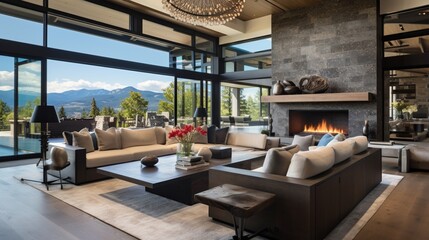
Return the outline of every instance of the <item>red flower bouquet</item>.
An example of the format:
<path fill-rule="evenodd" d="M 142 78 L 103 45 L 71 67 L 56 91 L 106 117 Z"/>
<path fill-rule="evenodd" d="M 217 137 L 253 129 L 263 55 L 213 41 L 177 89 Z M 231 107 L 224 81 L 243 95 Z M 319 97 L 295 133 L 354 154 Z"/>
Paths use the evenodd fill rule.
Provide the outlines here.
<path fill-rule="evenodd" d="M 168 135 L 169 138 L 174 138 L 179 142 L 180 146 L 179 149 L 178 147 L 180 153 L 184 154 L 185 156 L 189 156 L 191 152 L 193 141 L 194 136 L 198 134 L 205 136 L 208 132 L 201 128 L 203 127 L 193 127 L 195 126 L 188 124 L 190 125 L 184 125 L 182 128 L 178 127 L 172 130 Z"/>

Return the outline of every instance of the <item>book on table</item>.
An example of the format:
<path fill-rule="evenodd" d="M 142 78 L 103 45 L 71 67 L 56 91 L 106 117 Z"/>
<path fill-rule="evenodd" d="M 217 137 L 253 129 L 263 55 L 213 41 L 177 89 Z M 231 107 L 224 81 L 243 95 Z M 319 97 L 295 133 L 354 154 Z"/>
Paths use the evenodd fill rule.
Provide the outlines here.
<path fill-rule="evenodd" d="M 198 168 L 207 166 L 211 165 L 207 162 L 202 161 L 204 162 L 196 165 L 187 166 L 178 164 L 177 163 L 175 167 L 179 169 L 185 170 L 189 170 Z"/>
<path fill-rule="evenodd" d="M 181 160 L 177 160 L 176 163 L 178 165 L 188 166 L 192 166 L 204 163 L 206 162 L 203 160 L 202 160 L 195 162 L 190 162 Z"/>
<path fill-rule="evenodd" d="M 198 162 L 202 160 L 202 157 L 200 156 L 181 156 L 177 158 L 178 161 L 189 162 Z"/>

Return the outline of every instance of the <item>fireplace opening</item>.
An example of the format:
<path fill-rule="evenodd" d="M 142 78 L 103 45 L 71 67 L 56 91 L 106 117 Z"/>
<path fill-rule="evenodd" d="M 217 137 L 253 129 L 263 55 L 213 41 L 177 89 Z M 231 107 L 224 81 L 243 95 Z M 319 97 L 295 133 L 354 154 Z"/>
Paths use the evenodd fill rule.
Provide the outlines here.
<path fill-rule="evenodd" d="M 311 134 L 318 135 L 322 135 L 329 132 L 334 134 L 341 133 L 348 135 L 348 110 L 289 110 L 289 136 L 300 135 L 307 135 Z"/>

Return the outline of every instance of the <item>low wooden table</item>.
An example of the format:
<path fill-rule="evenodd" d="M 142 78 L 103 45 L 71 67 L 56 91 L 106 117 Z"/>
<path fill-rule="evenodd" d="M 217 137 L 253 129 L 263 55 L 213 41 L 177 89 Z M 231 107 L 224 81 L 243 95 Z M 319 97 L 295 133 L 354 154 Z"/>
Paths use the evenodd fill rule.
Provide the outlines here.
<path fill-rule="evenodd" d="M 272 203 L 274 199 L 275 194 L 260 191 L 251 189 L 229 184 L 224 184 L 219 186 L 197 194 L 195 195 L 195 199 L 201 203 L 227 211 L 233 216 L 235 233 L 236 235 L 232 238 L 240 240 L 249 239 L 260 233 L 260 231 L 254 234 L 245 236 L 243 235 L 245 224 L 245 219 L 252 216 Z"/>
<path fill-rule="evenodd" d="M 177 155 L 171 155 L 159 157 L 159 162 L 153 167 L 141 167 L 140 161 L 136 161 L 96 168 L 98 172 L 108 176 L 138 184 L 146 187 L 146 191 L 180 202 L 190 205 L 195 204 L 194 196 L 195 194 L 208 189 L 208 170 L 214 166 L 228 164 L 239 164 L 248 161 L 263 159 L 265 155 L 257 154 L 240 154 L 234 155 L 228 159 L 212 159 L 209 166 L 188 170 L 183 170 L 175 168 L 175 164 L 177 159 Z"/>

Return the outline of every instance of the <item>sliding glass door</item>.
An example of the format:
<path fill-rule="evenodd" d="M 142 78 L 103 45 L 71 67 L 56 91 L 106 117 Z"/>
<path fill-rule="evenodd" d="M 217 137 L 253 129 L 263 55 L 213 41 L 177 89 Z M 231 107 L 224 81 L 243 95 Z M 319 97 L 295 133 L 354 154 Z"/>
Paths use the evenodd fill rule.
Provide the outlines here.
<path fill-rule="evenodd" d="M 0 149 L 0 160 L 12 160 L 20 158 L 24 155 L 34 155 L 40 152 L 40 143 L 38 140 L 40 132 L 40 124 L 34 124 L 30 123 L 31 114 L 35 106 L 40 104 L 41 94 L 41 61 L 38 60 L 0 56 Z"/>

